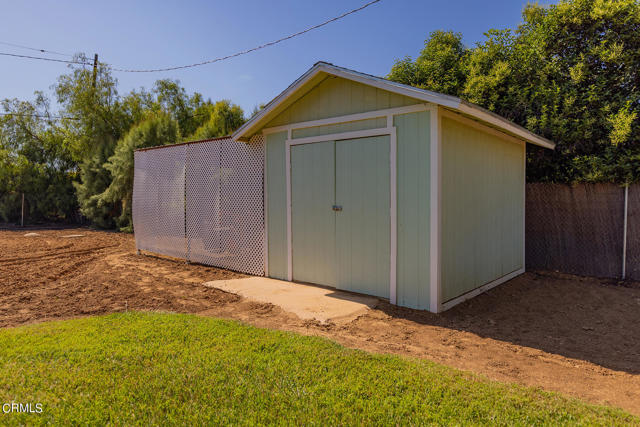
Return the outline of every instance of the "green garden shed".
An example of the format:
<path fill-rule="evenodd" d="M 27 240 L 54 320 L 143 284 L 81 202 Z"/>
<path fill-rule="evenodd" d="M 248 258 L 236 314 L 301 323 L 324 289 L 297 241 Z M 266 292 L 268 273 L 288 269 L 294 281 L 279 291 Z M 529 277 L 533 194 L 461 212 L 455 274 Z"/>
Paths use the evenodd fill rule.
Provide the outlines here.
<path fill-rule="evenodd" d="M 234 134 L 236 140 L 248 141 L 257 134 L 265 137 L 264 200 L 266 275 L 273 278 L 323 285 L 389 299 L 394 304 L 438 313 L 525 272 L 525 143 L 553 149 L 555 144 L 501 117 L 455 97 L 407 86 L 319 61 Z"/>

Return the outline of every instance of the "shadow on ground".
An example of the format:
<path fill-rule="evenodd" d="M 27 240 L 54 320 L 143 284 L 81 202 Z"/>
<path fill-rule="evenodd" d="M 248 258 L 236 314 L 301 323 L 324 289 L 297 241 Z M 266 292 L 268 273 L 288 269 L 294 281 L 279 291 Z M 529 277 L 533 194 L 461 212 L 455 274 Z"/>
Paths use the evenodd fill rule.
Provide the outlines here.
<path fill-rule="evenodd" d="M 439 315 L 382 304 L 377 308 L 392 316 L 425 325 L 436 326 L 469 332 L 484 337 L 537 349 L 547 352 L 590 362 L 608 368 L 633 374 L 640 374 L 640 283 L 619 283 L 615 281 L 546 272 L 529 272 Z"/>

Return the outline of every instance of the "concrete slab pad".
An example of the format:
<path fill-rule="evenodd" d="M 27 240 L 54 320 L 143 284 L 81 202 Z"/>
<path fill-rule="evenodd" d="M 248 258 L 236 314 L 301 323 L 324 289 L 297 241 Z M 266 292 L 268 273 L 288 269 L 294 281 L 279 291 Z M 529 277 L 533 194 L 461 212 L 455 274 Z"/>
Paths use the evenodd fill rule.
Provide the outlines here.
<path fill-rule="evenodd" d="M 248 278 L 205 282 L 205 286 L 220 289 L 227 292 L 234 293 L 258 302 L 275 304 L 286 311 L 295 314 L 302 319 L 309 320 L 316 320 L 323 323 L 329 322 L 340 323 L 350 321 L 370 309 L 375 307 L 379 301 L 376 297 L 353 294 L 332 289 L 312 285 L 296 283 L 261 277 L 252 277 Z"/>
<path fill-rule="evenodd" d="M 31 237 L 40 236 L 40 234 L 39 233 L 31 232 L 29 233 L 24 234 L 25 237 Z"/>

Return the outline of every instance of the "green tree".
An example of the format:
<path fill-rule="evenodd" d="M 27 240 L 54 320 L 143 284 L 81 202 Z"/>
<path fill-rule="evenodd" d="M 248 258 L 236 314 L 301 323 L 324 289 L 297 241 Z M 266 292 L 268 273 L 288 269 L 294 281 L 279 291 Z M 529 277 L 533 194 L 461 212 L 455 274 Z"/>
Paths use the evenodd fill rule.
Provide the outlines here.
<path fill-rule="evenodd" d="M 22 193 L 25 197 L 27 221 L 36 221 L 45 219 L 68 220 L 72 217 L 77 206 L 72 184 L 75 174 L 75 163 L 72 159 L 63 137 L 49 112 L 49 100 L 40 92 L 36 92 L 36 100 L 32 102 L 5 99 L 1 103 L 3 110 L 11 114 L 0 117 L 0 218 L 4 221 L 16 221 L 20 218 Z"/>
<path fill-rule="evenodd" d="M 38 91 L 34 101 L 4 100 L 1 105 L 5 111 L 17 114 L 0 117 L 0 219 L 13 221 L 19 216 L 21 193 L 25 193 L 30 218 L 70 218 L 79 209 L 96 226 L 107 228 L 117 226 L 125 229 L 130 227 L 133 162 L 133 150 L 140 147 L 177 143 L 184 139 L 207 138 L 227 135 L 245 122 L 242 109 L 228 101 L 211 102 L 197 92 L 189 95 L 177 80 L 158 80 L 150 91 L 141 88 L 120 96 L 117 90 L 118 83 L 104 64 L 98 64 L 96 79 L 93 78 L 93 70 L 72 65 L 69 72 L 60 76 L 53 87 L 60 110 L 55 114 L 68 117 L 59 121 L 51 118 L 49 100 Z M 75 59 L 87 63 L 86 55 L 78 54 Z"/>
<path fill-rule="evenodd" d="M 180 86 L 180 80 L 175 80 L 165 79 L 156 81 L 153 92 L 156 97 L 155 111 L 163 111 L 169 114 L 178 122 L 181 135 L 186 137 L 195 133 L 197 129 L 206 123 L 215 108 L 214 104 L 209 100 L 205 101 L 200 93 L 194 92 L 190 97 L 184 88 Z"/>
<path fill-rule="evenodd" d="M 468 100 L 481 105 L 493 111 L 500 110 L 510 120 L 518 121 L 524 119 L 522 108 L 526 108 L 526 104 L 522 106 L 507 102 L 520 97 L 515 91 L 521 89 L 513 66 L 514 58 L 514 45 L 516 38 L 511 30 L 489 30 L 485 35 L 487 39 L 469 51 L 466 70 L 467 76 L 461 95 Z"/>
<path fill-rule="evenodd" d="M 532 95 L 525 126 L 558 142 L 557 150 L 553 154 L 533 149 L 530 158 L 531 178 L 538 180 L 571 181 L 579 180 L 628 182 L 638 180 L 640 176 L 634 173 L 631 159 L 639 154 L 640 127 L 637 116 L 640 103 L 640 3 L 633 0 L 571 0 L 546 8 L 530 4 L 524 11 L 524 22 L 518 29 L 518 58 L 525 66 L 521 68 L 521 86 Z"/>
<path fill-rule="evenodd" d="M 81 212 L 99 227 L 109 228 L 115 226 L 114 217 L 118 212 L 119 207 L 115 205 L 98 204 L 95 196 L 104 192 L 111 181 L 111 175 L 104 165 L 113 153 L 117 142 L 134 122 L 135 116 L 125 109 L 120 101 L 117 90 L 117 81 L 111 76 L 109 68 L 100 63 L 97 70 L 97 78 L 94 85 L 92 69 L 71 66 L 71 73 L 60 76 L 54 88 L 58 101 L 62 108 L 61 113 L 67 116 L 76 118 L 65 123 L 63 131 L 74 159 L 79 165 L 79 180 L 74 183 Z M 86 61 L 85 57 L 81 55 L 76 59 Z"/>
<path fill-rule="evenodd" d="M 252 118 L 262 111 L 265 108 L 266 104 L 262 103 L 258 103 L 260 104 L 255 105 L 250 115 L 250 118 Z"/>
<path fill-rule="evenodd" d="M 104 205 L 111 206 L 116 203 L 120 204 L 120 214 L 116 220 L 116 225 L 123 231 L 132 231 L 131 213 L 134 171 L 134 150 L 141 148 L 164 145 L 174 143 L 179 140 L 179 127 L 178 122 L 165 113 L 152 113 L 149 118 L 134 126 L 118 143 L 113 154 L 104 165 L 111 175 L 110 183 L 103 193 L 93 196 L 98 207 Z"/>
<path fill-rule="evenodd" d="M 465 65 L 468 50 L 463 46 L 461 34 L 448 31 L 436 31 L 431 33 L 429 37 L 425 42 L 425 46 L 415 62 L 409 57 L 396 61 L 387 78 L 395 81 L 429 90 L 457 96 L 461 93 L 466 80 Z"/>
<path fill-rule="evenodd" d="M 456 48 L 450 33 L 435 32 L 427 42 L 421 55 L 414 63 L 409 59 L 398 61 L 388 76 L 394 80 L 458 96 L 480 105 L 556 142 L 558 147 L 553 151 L 528 146 L 528 180 L 553 182 L 600 181 L 630 182 L 639 180 L 640 133 L 640 4 L 635 0 L 564 0 L 555 5 L 543 6 L 528 3 L 523 12 L 523 21 L 516 30 L 489 30 L 485 39 L 472 49 L 463 50 Z M 439 74 L 435 64 L 441 64 Z"/>
<path fill-rule="evenodd" d="M 190 139 L 195 140 L 199 140 L 225 136 L 229 135 L 238 128 L 245 122 L 244 113 L 241 107 L 232 103 L 228 100 L 223 100 L 215 103 L 210 113 L 208 120 L 201 126 L 197 129 Z"/>

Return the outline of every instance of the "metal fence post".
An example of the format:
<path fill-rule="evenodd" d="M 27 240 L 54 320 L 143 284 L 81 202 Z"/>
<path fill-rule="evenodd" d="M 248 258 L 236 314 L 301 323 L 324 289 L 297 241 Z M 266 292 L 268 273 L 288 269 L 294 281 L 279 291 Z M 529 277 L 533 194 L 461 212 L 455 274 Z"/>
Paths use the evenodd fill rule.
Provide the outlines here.
<path fill-rule="evenodd" d="M 188 233 L 187 222 L 188 224 L 187 215 L 188 204 L 187 201 L 187 190 L 188 168 L 190 146 L 188 143 L 185 147 L 184 166 L 184 180 L 183 193 L 184 215 L 184 233 L 186 249 L 185 257 L 186 259 L 186 264 L 190 264 L 190 241 Z"/>
<path fill-rule="evenodd" d="M 628 184 L 625 185 L 624 200 L 624 218 L 623 239 L 623 243 L 622 266 L 622 280 L 625 280 L 626 276 L 626 260 L 627 238 L 627 228 L 628 206 Z"/>

